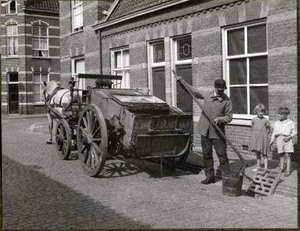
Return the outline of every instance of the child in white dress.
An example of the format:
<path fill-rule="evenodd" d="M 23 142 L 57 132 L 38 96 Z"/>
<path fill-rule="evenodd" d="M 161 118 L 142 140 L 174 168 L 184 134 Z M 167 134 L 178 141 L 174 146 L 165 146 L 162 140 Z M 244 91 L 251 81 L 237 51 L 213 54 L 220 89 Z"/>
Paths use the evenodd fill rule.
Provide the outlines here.
<path fill-rule="evenodd" d="M 290 175 L 291 171 L 291 153 L 295 152 L 294 151 L 294 148 L 292 139 L 297 133 L 295 126 L 295 123 L 289 119 L 288 120 L 288 116 L 290 113 L 289 109 L 286 107 L 280 107 L 278 111 L 279 120 L 275 122 L 273 132 L 271 137 L 270 146 L 276 139 L 276 144 L 278 151 L 279 156 L 280 154 L 280 169 L 283 173 L 284 169 L 284 163 L 286 158 L 287 165 L 286 172 L 283 176 L 287 177 Z"/>

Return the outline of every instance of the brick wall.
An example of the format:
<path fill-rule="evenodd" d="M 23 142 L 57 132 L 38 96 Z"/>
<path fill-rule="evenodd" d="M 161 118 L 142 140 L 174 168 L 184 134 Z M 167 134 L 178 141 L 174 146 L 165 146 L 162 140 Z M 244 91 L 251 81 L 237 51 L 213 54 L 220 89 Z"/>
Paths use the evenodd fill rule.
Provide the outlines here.
<path fill-rule="evenodd" d="M 99 15 L 101 15 L 103 10 L 108 9 L 108 5 L 107 4 L 111 1 L 84 1 L 83 4 L 84 13 L 83 16 L 83 32 L 72 33 L 71 12 L 71 6 L 70 2 L 64 1 L 60 1 L 60 14 L 63 15 L 60 19 L 61 35 L 61 64 L 62 82 L 62 86 L 66 87 L 70 78 L 72 73 L 71 66 L 72 59 L 75 59 L 79 57 L 84 58 L 85 64 L 85 72 L 90 73 L 101 74 L 100 49 L 100 41 L 96 32 L 92 29 L 92 25 L 94 25 L 98 20 Z M 86 86 L 90 85 L 94 86 L 94 81 L 86 80 Z"/>
<path fill-rule="evenodd" d="M 171 69 L 170 60 L 170 40 L 175 36 L 190 33 L 192 37 L 192 50 L 193 62 L 192 66 L 194 86 L 211 86 L 215 78 L 223 78 L 222 41 L 222 27 L 261 19 L 265 19 L 267 24 L 268 64 L 269 115 L 272 121 L 276 120 L 276 114 L 279 106 L 288 106 L 291 111 L 290 118 L 296 122 L 297 116 L 297 55 L 296 51 L 297 39 L 296 1 L 241 1 L 237 2 L 223 1 L 211 1 L 207 3 L 193 2 L 187 7 L 176 7 L 166 10 L 161 15 L 159 11 L 154 15 L 146 16 L 110 27 L 102 30 L 102 43 L 103 71 L 110 75 L 110 49 L 129 45 L 130 51 L 130 74 L 134 87 L 148 87 L 148 77 L 147 68 L 142 68 L 147 61 L 147 42 L 163 38 L 165 42 L 167 102 L 171 104 L 172 100 L 171 90 L 169 86 Z M 233 124 L 226 127 L 226 134 L 235 146 L 245 155 L 251 153 L 246 150 L 251 138 L 251 126 Z M 201 145 L 199 135 L 195 130 L 194 143 L 197 146 Z M 194 115 L 199 116 L 201 111 L 194 102 Z"/>
<path fill-rule="evenodd" d="M 24 11 L 24 0 L 17 1 L 18 14 L 14 15 L 9 15 L 1 14 L 1 35 L 6 35 L 5 23 L 12 19 L 18 24 L 18 58 L 11 58 L 6 56 L 6 39 L 1 39 L 1 65 L 2 87 L 3 91 L 1 100 L 2 104 L 2 113 L 6 114 L 8 113 L 8 109 L 7 80 L 7 76 L 9 72 L 18 72 L 19 84 L 19 113 L 22 114 L 45 113 L 44 105 L 32 105 L 33 101 L 32 70 L 39 72 L 41 68 L 43 72 L 48 72 L 50 69 L 50 76 L 54 76 L 58 80 L 61 78 L 58 76 L 60 72 L 60 54 L 59 47 L 60 43 L 59 36 L 59 20 L 58 13 L 31 11 Z M 50 57 L 46 58 L 32 58 L 32 28 L 31 23 L 38 20 L 40 20 L 49 24 L 49 45 Z M 2 13 L 5 13 L 4 9 L 0 9 Z"/>

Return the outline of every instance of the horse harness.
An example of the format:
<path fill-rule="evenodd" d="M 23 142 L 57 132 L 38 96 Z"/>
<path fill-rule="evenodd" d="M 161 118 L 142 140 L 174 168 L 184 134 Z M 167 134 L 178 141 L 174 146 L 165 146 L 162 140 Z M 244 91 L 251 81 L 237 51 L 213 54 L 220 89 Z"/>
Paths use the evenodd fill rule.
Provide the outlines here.
<path fill-rule="evenodd" d="M 53 107 L 56 106 L 61 107 L 62 100 L 65 94 L 69 92 L 69 91 L 64 92 L 60 98 L 59 104 L 50 105 L 51 100 L 54 96 L 59 90 L 63 90 L 65 88 L 57 87 L 56 87 L 52 93 L 53 94 L 46 96 L 48 97 L 44 97 L 46 98 L 45 103 L 49 106 Z M 49 110 L 49 107 L 47 111 L 49 112 L 50 108 Z M 49 104 L 46 103 L 49 102 Z M 44 94 L 45 96 L 45 91 Z"/>

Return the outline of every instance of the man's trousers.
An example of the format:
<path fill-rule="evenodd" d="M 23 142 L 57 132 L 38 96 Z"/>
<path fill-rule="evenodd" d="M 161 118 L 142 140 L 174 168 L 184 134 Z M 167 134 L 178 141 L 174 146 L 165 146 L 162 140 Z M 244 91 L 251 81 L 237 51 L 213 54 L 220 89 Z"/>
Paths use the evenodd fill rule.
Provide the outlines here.
<path fill-rule="evenodd" d="M 214 177 L 214 164 L 213 160 L 212 147 L 214 147 L 220 163 L 220 169 L 222 172 L 226 171 L 230 171 L 230 168 L 227 154 L 226 149 L 227 145 L 225 140 L 223 139 L 211 139 L 207 137 L 201 135 L 201 140 L 203 156 L 203 161 L 205 172 L 205 174 L 207 178 Z"/>

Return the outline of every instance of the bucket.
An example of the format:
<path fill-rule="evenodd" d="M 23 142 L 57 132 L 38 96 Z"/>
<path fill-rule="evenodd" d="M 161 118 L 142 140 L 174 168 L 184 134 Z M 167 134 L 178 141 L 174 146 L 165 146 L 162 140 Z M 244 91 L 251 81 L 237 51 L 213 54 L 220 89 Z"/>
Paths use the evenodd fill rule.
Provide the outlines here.
<path fill-rule="evenodd" d="M 240 196 L 243 182 L 243 174 L 232 172 L 228 173 L 223 173 L 222 176 L 222 191 L 224 195 L 233 196 Z"/>

